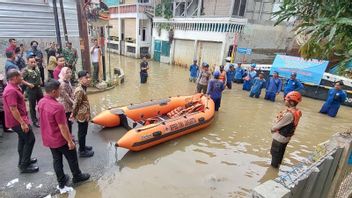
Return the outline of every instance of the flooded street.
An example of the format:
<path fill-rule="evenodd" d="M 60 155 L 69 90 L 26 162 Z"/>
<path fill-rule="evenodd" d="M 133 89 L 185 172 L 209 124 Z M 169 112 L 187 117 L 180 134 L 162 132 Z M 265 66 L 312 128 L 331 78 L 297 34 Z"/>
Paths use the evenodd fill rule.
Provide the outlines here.
<path fill-rule="evenodd" d="M 121 128 L 105 129 L 100 132 L 100 136 L 106 143 L 106 156 L 109 160 L 109 164 L 106 164 L 107 170 L 97 182 L 91 182 L 80 186 L 68 197 L 126 197 L 130 198 L 144 197 L 245 197 L 249 195 L 251 189 L 262 182 L 277 177 L 277 172 L 269 167 L 271 157 L 269 152 L 271 143 L 270 127 L 273 120 L 278 112 L 284 108 L 281 95 L 275 103 L 262 100 L 264 91 L 260 99 L 249 98 L 247 92 L 241 90 L 242 86 L 234 85 L 233 89 L 224 91 L 220 110 L 215 116 L 215 120 L 208 128 L 159 145 L 141 152 L 129 152 L 123 157 L 124 150 L 119 148 L 116 153 L 113 143 L 125 133 L 126 129 Z M 94 115 L 111 106 L 123 106 L 133 103 L 138 103 L 153 99 L 160 99 L 170 96 L 194 94 L 195 84 L 188 81 L 188 69 L 150 61 L 151 68 L 147 84 L 141 85 L 139 81 L 139 60 L 120 56 L 111 55 L 112 67 L 117 66 L 121 67 L 125 73 L 125 83 L 109 91 L 98 94 L 90 95 L 90 101 Z M 292 165 L 300 161 L 313 150 L 315 145 L 327 140 L 334 133 L 352 127 L 351 116 L 352 109 L 342 106 L 336 119 L 317 113 L 324 102 L 305 98 L 299 107 L 302 111 L 303 116 L 294 136 L 288 146 L 283 165 Z"/>

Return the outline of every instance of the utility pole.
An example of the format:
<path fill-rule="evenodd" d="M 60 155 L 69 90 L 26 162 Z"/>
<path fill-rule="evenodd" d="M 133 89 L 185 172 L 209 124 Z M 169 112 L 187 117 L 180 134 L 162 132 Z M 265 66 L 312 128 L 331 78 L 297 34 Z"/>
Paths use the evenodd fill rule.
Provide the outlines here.
<path fill-rule="evenodd" d="M 63 0 L 59 0 L 60 2 L 61 13 L 62 21 L 63 28 L 65 40 L 66 44 L 68 41 L 68 36 L 66 22 L 64 9 Z"/>
<path fill-rule="evenodd" d="M 55 0 L 53 0 L 53 8 L 55 23 L 56 33 L 57 43 L 58 43 L 60 47 L 59 51 L 61 51 L 62 47 L 61 36 L 59 22 L 58 16 L 57 5 L 57 1 Z"/>
<path fill-rule="evenodd" d="M 86 15 L 85 17 L 82 13 L 84 12 L 83 7 L 83 5 L 85 1 L 81 0 L 76 0 L 77 14 L 79 30 L 80 44 L 81 56 L 82 56 L 81 60 L 82 60 L 82 68 L 90 73 L 91 69 L 90 64 L 90 59 L 89 44 L 88 39 L 89 41 L 88 35 L 87 24 Z"/>
<path fill-rule="evenodd" d="M 103 80 L 106 80 L 106 68 L 105 53 L 105 33 L 103 25 L 101 28 L 100 26 L 100 37 L 102 54 L 102 58 L 103 74 Z"/>

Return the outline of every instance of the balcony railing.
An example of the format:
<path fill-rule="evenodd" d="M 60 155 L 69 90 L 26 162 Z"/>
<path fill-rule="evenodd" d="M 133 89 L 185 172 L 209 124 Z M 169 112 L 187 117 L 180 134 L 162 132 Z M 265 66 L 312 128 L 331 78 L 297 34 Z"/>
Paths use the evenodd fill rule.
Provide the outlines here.
<path fill-rule="evenodd" d="M 109 10 L 110 14 L 118 14 L 135 13 L 144 13 L 144 12 L 152 10 L 153 7 L 151 5 L 135 4 L 130 4 L 126 5 L 120 5 L 116 7 L 110 7 Z"/>

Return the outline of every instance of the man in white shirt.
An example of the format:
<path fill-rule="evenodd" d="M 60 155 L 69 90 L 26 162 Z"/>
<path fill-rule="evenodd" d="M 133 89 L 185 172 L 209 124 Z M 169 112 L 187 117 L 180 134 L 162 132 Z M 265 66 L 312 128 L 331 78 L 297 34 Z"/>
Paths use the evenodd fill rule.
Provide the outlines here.
<path fill-rule="evenodd" d="M 90 51 L 92 60 L 93 70 L 93 83 L 95 83 L 99 81 L 98 79 L 99 71 L 99 59 L 101 54 L 101 50 L 99 45 L 98 44 L 98 40 L 96 39 L 94 39 L 94 45 L 91 49 Z"/>

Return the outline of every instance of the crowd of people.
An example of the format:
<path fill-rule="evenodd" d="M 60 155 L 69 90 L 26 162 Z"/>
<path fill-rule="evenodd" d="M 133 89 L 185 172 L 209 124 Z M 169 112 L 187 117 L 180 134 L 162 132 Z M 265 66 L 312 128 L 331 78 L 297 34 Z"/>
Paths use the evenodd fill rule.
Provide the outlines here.
<path fill-rule="evenodd" d="M 201 68 L 197 64 L 197 60 L 194 60 L 189 69 L 190 73 L 189 80 L 196 83 L 196 92 L 206 94 L 211 98 L 212 98 L 215 104 L 215 111 L 219 110 L 221 103 L 222 93 L 225 88 L 232 89 L 232 83 L 242 84 L 242 90 L 249 91 L 249 97 L 259 98 L 261 94 L 261 90 L 265 88 L 265 95 L 263 99 L 275 102 L 276 96 L 283 92 L 286 109 L 280 112 L 279 113 L 271 129 L 273 139 L 270 152 L 272 156 L 271 166 L 277 169 L 282 162 L 286 147 L 294 133 L 300 119 L 302 115 L 301 111 L 296 106 L 303 100 L 300 91 L 305 88 L 302 83 L 297 79 L 297 73 L 293 72 L 288 80 L 287 78 L 284 83 L 278 72 L 274 71 L 272 76 L 267 79 L 264 78 L 264 73 L 255 71 L 256 64 L 252 63 L 248 71 L 243 68 L 241 63 L 237 63 L 236 69 L 234 64 L 230 64 L 226 72 L 223 65 L 218 68 L 213 67 L 211 72 L 207 63 L 202 63 Z M 346 93 L 342 89 L 343 82 L 336 82 L 335 87 L 330 89 L 328 99 L 321 108 L 320 113 L 327 114 L 332 117 L 335 117 L 341 105 L 346 99 Z"/>
<path fill-rule="evenodd" d="M 234 64 L 229 64 L 226 71 L 222 64 L 218 67 L 214 66 L 212 69 L 207 63 L 202 63 L 201 67 L 197 65 L 197 60 L 194 60 L 189 69 L 190 73 L 189 78 L 190 81 L 196 83 L 196 92 L 207 94 L 216 102 L 216 110 L 220 109 L 221 98 L 222 92 L 225 88 L 232 89 L 232 83 L 242 84 L 242 90 L 249 92 L 249 97 L 259 98 L 263 88 L 265 91 L 264 99 L 275 102 L 276 96 L 283 92 L 283 97 L 285 98 L 287 94 L 293 91 L 301 92 L 304 88 L 304 85 L 297 78 L 297 73 L 293 72 L 288 80 L 279 76 L 279 72 L 275 71 L 266 80 L 263 72 L 256 70 L 256 64 L 253 62 L 248 70 L 243 68 L 241 62 Z M 329 91 L 329 95 L 326 101 L 320 111 L 320 113 L 328 114 L 331 118 L 336 116 L 341 104 L 345 101 L 347 96 L 346 92 L 342 90 L 343 81 L 335 82 L 335 86 Z M 212 77 L 222 82 L 222 84 L 211 82 Z"/>
<path fill-rule="evenodd" d="M 90 106 L 87 95 L 87 88 L 91 82 L 91 75 L 85 70 L 76 73 L 77 51 L 72 47 L 72 43 L 68 42 L 65 49 L 60 50 L 53 41 L 49 48 L 45 50 L 47 54 L 47 61 L 48 79 L 44 76 L 45 69 L 43 52 L 38 48 L 38 41 L 31 41 L 30 48 L 26 53 L 23 44 L 18 47 L 15 39 L 9 39 L 9 45 L 5 52 L 7 59 L 5 65 L 5 75 L 0 73 L 0 120 L 3 126 L 3 132 L 16 132 L 18 136 L 18 153 L 19 157 L 18 166 L 21 173 L 36 173 L 40 169 L 36 165 L 37 159 L 32 157 L 32 153 L 35 142 L 35 136 L 32 129 L 32 125 L 40 129 L 43 145 L 49 148 L 52 154 L 55 173 L 59 184 L 59 188 L 63 188 L 69 180 L 69 176 L 63 172 L 63 155 L 67 160 L 73 176 L 73 183 L 89 180 L 90 175 L 81 171 L 79 167 L 78 157 L 94 157 L 93 147 L 86 144 L 86 139 L 90 118 Z M 303 96 L 298 92 L 304 88 L 301 82 L 296 78 L 298 74 L 292 73 L 290 78 L 284 84 L 277 71 L 266 80 L 264 74 L 255 70 L 257 64 L 251 64 L 251 68 L 247 72 L 239 62 L 236 66 L 231 63 L 227 69 L 222 66 L 212 72 L 207 63 L 203 63 L 199 68 L 196 59 L 190 67 L 190 81 L 196 83 L 196 92 L 206 94 L 214 100 L 216 112 L 220 109 L 222 93 L 225 88 L 232 89 L 232 83 L 243 84 L 242 89 L 249 92 L 250 97 L 260 98 L 261 90 L 265 89 L 265 100 L 275 101 L 277 95 L 283 90 L 286 109 L 279 114 L 271 130 L 273 138 L 271 150 L 272 158 L 271 165 L 276 168 L 281 164 L 287 144 L 294 133 L 302 113 L 296 106 L 301 102 Z M 346 94 L 342 89 L 342 82 L 337 82 L 334 88 L 329 91 L 329 97 L 319 112 L 335 117 L 341 104 L 346 98 Z M 99 57 L 102 52 L 96 39 L 91 49 L 93 68 L 93 81 L 98 81 L 99 69 Z M 147 83 L 149 65 L 145 56 L 140 64 L 140 83 Z M 78 142 L 72 132 L 73 121 L 77 121 L 78 129 L 77 133 Z M 25 93 L 28 98 L 29 106 L 29 116 L 27 111 Z M 79 146 L 78 155 L 76 149 L 76 142 Z M 45 96 L 42 90 L 44 86 Z M 77 83 L 76 88 L 72 85 Z"/>
<path fill-rule="evenodd" d="M 50 43 L 50 47 L 46 51 L 48 56 L 47 61 L 48 78 L 45 78 L 44 69 L 43 53 L 38 47 L 38 41 L 31 41 L 31 48 L 25 54 L 23 45 L 17 47 L 15 39 L 9 39 L 9 45 L 5 52 L 7 59 L 5 64 L 4 73 L 0 73 L 0 120 L 4 129 L 0 134 L 2 138 L 2 132 L 14 132 L 18 134 L 18 145 L 17 149 L 19 158 L 18 167 L 21 173 L 35 173 L 39 171 L 39 167 L 35 165 L 38 158 L 32 158 L 32 153 L 35 142 L 35 136 L 32 129 L 32 125 L 40 129 L 43 145 L 49 148 L 52 154 L 53 160 L 53 165 L 60 188 L 64 188 L 69 179 L 68 175 L 63 172 L 63 155 L 67 160 L 73 176 L 72 181 L 76 183 L 88 180 L 91 176 L 86 173 L 82 173 L 79 167 L 78 161 L 78 157 L 88 158 L 94 156 L 93 147 L 86 144 L 86 139 L 90 118 L 90 106 L 87 95 L 87 88 L 91 82 L 90 74 L 85 70 L 77 72 L 78 82 L 75 77 L 77 58 L 78 60 L 77 51 L 72 47 L 72 43 L 68 42 L 66 48 L 61 50 L 57 49 L 55 43 Z M 77 133 L 78 141 L 72 133 L 72 125 L 73 121 L 77 121 L 78 129 Z M 29 116 L 26 105 L 26 97 L 28 98 L 29 108 Z M 79 146 L 78 151 L 78 155 L 76 149 L 76 142 Z M 42 87 L 44 87 L 45 95 L 43 94 Z M 72 86 L 75 82 L 76 86 Z"/>

